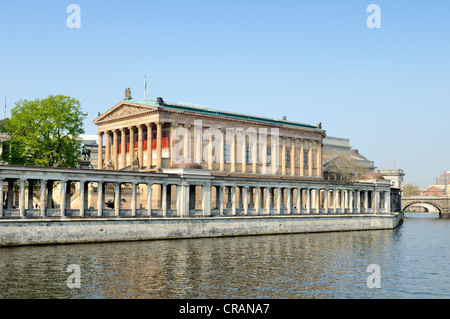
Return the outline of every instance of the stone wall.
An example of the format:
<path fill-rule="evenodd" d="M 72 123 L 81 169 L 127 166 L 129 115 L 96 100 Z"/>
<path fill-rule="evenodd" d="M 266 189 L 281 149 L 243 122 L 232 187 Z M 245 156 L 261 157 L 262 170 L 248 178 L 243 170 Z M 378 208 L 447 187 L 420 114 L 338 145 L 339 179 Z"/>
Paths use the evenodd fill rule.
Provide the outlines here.
<path fill-rule="evenodd" d="M 322 232 L 391 229 L 396 227 L 402 222 L 403 216 L 402 212 L 394 214 L 373 215 L 285 216 L 272 216 L 200 218 L 191 218 L 177 219 L 163 218 L 141 219 L 137 218 L 129 219 L 124 218 L 104 219 L 78 219 L 12 220 L 0 221 L 0 246 L 42 245 L 55 244 L 68 244 L 102 242 L 149 240 L 230 236 Z"/>

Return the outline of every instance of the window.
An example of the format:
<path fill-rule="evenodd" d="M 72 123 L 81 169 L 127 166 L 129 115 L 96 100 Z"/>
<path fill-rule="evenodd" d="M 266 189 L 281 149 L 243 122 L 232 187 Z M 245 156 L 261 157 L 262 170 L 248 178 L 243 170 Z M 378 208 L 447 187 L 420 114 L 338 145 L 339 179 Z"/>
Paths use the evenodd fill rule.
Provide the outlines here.
<path fill-rule="evenodd" d="M 252 158 L 251 154 L 252 156 L 251 148 L 250 146 L 246 146 L 246 164 L 248 164 L 252 163 Z"/>
<path fill-rule="evenodd" d="M 286 150 L 285 154 L 285 158 L 286 166 L 290 166 L 291 165 L 291 161 L 290 150 Z"/>
<path fill-rule="evenodd" d="M 267 165 L 271 165 L 271 148 L 267 148 L 267 153 L 266 151 L 267 156 L 266 163 Z"/>
<path fill-rule="evenodd" d="M 307 168 L 308 166 L 308 151 L 304 151 L 303 156 L 303 164 L 304 168 Z"/>
<path fill-rule="evenodd" d="M 231 162 L 230 157 L 230 144 L 224 144 L 224 161 L 225 163 L 229 163 Z"/>

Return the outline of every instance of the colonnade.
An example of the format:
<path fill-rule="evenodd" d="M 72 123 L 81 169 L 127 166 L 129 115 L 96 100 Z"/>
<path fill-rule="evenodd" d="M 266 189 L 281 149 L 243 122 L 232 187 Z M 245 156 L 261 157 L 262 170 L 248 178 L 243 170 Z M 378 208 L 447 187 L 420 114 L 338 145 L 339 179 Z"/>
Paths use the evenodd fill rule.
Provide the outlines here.
<path fill-rule="evenodd" d="M 204 170 L 190 170 L 168 174 L 155 173 L 104 171 L 73 169 L 60 169 L 1 166 L 0 171 L 0 213 L 0 218 L 91 217 L 152 217 L 227 216 L 329 214 L 370 214 L 389 213 L 391 209 L 390 196 L 390 186 L 388 181 L 362 182 L 339 184 L 320 181 L 308 181 L 269 179 L 248 181 L 243 178 L 215 176 Z M 79 207 L 71 206 L 75 197 Z"/>
<path fill-rule="evenodd" d="M 192 125 L 173 122 L 157 122 L 153 123 L 137 124 L 98 132 L 98 158 L 97 169 L 105 169 L 120 170 L 127 166 L 133 165 L 137 158 L 137 169 L 148 168 L 160 169 L 169 168 L 177 161 L 172 156 L 172 147 L 180 141 L 183 145 L 183 150 L 180 159 L 201 165 L 205 169 L 213 171 L 279 175 L 305 177 L 323 177 L 322 156 L 322 142 L 315 139 L 276 135 L 276 143 L 274 143 L 271 133 L 264 137 L 265 142 L 261 143 L 255 129 L 248 131 L 210 127 L 198 128 Z M 167 165 L 163 163 L 163 147 L 167 147 L 168 154 L 164 156 L 170 159 Z M 163 146 L 163 130 L 168 133 L 167 144 Z M 175 130 L 179 131 L 173 136 L 172 134 Z M 152 134 L 156 131 L 156 135 Z"/>
<path fill-rule="evenodd" d="M 103 131 L 98 133 L 98 160 L 97 169 L 107 169 L 110 164 L 112 169 L 118 170 L 133 164 L 133 161 L 137 156 L 139 169 L 143 167 L 161 169 L 162 167 L 162 131 L 164 122 L 159 122 L 135 125 L 131 125 L 127 127 Z M 155 161 L 153 161 L 153 133 L 156 129 L 156 152 Z M 105 141 L 105 151 L 103 151 L 103 138 Z M 144 163 L 144 150 L 146 153 L 146 159 Z"/>

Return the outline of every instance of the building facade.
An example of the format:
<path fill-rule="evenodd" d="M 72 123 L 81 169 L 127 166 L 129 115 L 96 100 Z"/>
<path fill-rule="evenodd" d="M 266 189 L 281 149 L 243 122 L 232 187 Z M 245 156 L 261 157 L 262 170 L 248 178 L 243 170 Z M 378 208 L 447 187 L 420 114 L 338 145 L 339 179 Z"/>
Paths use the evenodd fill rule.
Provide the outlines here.
<path fill-rule="evenodd" d="M 287 176 L 308 179 L 323 179 L 322 158 L 323 141 L 325 134 L 320 125 L 312 125 L 229 112 L 164 102 L 161 97 L 156 101 L 144 101 L 127 98 L 94 120 L 98 128 L 98 155 L 97 168 L 108 170 L 137 170 L 145 172 L 164 171 L 182 167 L 201 168 L 210 170 L 214 174 L 241 174 Z"/>

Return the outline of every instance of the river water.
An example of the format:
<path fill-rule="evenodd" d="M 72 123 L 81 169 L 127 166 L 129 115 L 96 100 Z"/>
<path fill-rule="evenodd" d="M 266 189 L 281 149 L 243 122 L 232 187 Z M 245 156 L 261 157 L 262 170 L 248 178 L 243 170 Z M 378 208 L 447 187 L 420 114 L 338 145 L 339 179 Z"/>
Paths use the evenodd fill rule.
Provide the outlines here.
<path fill-rule="evenodd" d="M 11 298 L 81 298 L 85 299 L 98 298 L 253 298 L 415 298 L 438 299 L 450 297 L 450 220 L 438 219 L 436 214 L 406 214 L 404 224 L 392 230 L 325 233 L 158 241 L 142 242 L 29 247 L 0 248 L 0 299 Z M 78 275 L 80 288 L 73 288 L 74 280 Z M 375 272 L 368 272 L 369 265 L 378 265 Z M 369 288 L 368 279 L 372 283 L 380 283 L 374 288 Z M 67 269 L 71 264 L 78 268 Z"/>

